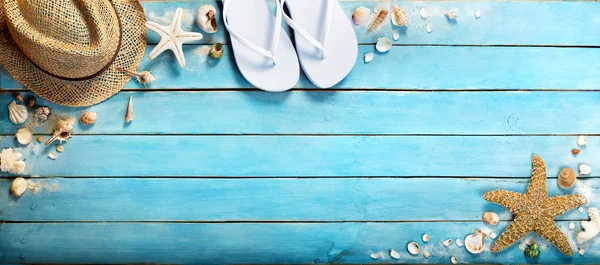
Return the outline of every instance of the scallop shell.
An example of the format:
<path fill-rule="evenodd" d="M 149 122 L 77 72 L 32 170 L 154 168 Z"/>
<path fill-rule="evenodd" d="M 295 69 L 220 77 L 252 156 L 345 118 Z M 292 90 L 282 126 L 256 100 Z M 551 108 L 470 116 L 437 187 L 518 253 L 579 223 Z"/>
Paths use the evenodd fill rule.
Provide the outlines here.
<path fill-rule="evenodd" d="M 580 175 L 586 175 L 590 174 L 592 170 L 591 167 L 585 164 L 581 164 L 580 163 L 579 168 Z"/>
<path fill-rule="evenodd" d="M 354 12 L 352 16 L 353 21 L 355 25 L 359 26 L 363 26 L 367 24 L 369 21 L 371 16 L 371 12 L 369 8 L 363 7 L 358 7 Z"/>
<path fill-rule="evenodd" d="M 401 9 L 398 5 L 394 5 L 394 6 L 391 17 L 390 17 L 392 22 L 395 26 L 406 27 L 408 26 L 408 17 L 405 11 Z"/>
<path fill-rule="evenodd" d="M 27 187 L 27 182 L 24 178 L 20 177 L 14 179 L 11 185 L 10 190 L 12 194 L 18 197 L 19 197 L 26 191 Z"/>
<path fill-rule="evenodd" d="M 97 119 L 97 113 L 92 111 L 87 111 L 80 116 L 79 121 L 81 123 L 87 125 L 91 125 L 95 123 Z"/>
<path fill-rule="evenodd" d="M 197 17 L 196 22 L 199 28 L 208 33 L 214 33 L 218 31 L 217 23 L 215 17 L 217 12 L 214 6 L 209 4 L 204 4 L 198 8 L 197 13 Z"/>
<path fill-rule="evenodd" d="M 399 259 L 400 258 L 400 254 L 395 250 L 394 249 L 390 249 L 389 251 L 389 255 L 393 258 L 395 259 Z"/>
<path fill-rule="evenodd" d="M 442 242 L 443 246 L 447 247 L 451 245 L 452 244 L 452 240 L 450 239 L 448 239 Z"/>
<path fill-rule="evenodd" d="M 374 56 L 374 54 L 372 53 L 366 53 L 364 59 L 365 63 L 369 63 L 373 60 Z"/>
<path fill-rule="evenodd" d="M 577 139 L 577 144 L 580 146 L 585 146 L 587 142 L 587 140 L 585 136 L 579 136 Z"/>
<path fill-rule="evenodd" d="M 485 244 L 484 240 L 487 236 L 480 230 L 476 230 L 475 234 L 469 235 L 464 239 L 464 243 L 465 247 L 470 253 L 474 254 L 478 254 L 482 252 L 483 252 Z"/>
<path fill-rule="evenodd" d="M 383 38 L 379 38 L 377 42 L 376 47 L 377 51 L 384 53 L 388 51 L 392 46 L 392 42 L 389 38 L 385 37 Z"/>
<path fill-rule="evenodd" d="M 407 248 L 408 252 L 412 255 L 418 255 L 420 252 L 420 247 L 418 243 L 414 242 L 409 242 L 407 246 Z"/>
<path fill-rule="evenodd" d="M 8 106 L 9 120 L 14 124 L 21 124 L 25 122 L 28 118 L 29 113 L 28 115 L 27 107 L 24 105 L 18 105 L 14 99 Z"/>
<path fill-rule="evenodd" d="M 557 182 L 560 187 L 564 189 L 568 189 L 572 187 L 575 183 L 576 179 L 576 174 L 573 169 L 566 167 L 568 168 L 564 168 L 560 171 L 559 176 Z"/>
<path fill-rule="evenodd" d="M 67 141 L 71 136 L 71 133 L 76 120 L 74 119 L 76 118 L 70 118 L 66 119 L 62 119 L 57 122 L 54 128 L 54 132 L 52 136 L 47 140 L 45 144 L 46 146 L 53 142 L 53 141 L 58 140 L 62 143 L 63 141 Z"/>
<path fill-rule="evenodd" d="M 24 127 L 20 129 L 19 129 L 15 135 L 16 138 L 19 143 L 23 145 L 28 145 L 33 139 L 33 130 L 29 127 Z"/>
<path fill-rule="evenodd" d="M 422 241 L 425 242 L 429 242 L 430 238 L 431 237 L 427 234 L 423 234 L 422 237 Z"/>
<path fill-rule="evenodd" d="M 491 225 L 495 225 L 498 224 L 499 220 L 499 216 L 496 213 L 489 211 L 483 213 L 482 218 L 484 222 Z"/>

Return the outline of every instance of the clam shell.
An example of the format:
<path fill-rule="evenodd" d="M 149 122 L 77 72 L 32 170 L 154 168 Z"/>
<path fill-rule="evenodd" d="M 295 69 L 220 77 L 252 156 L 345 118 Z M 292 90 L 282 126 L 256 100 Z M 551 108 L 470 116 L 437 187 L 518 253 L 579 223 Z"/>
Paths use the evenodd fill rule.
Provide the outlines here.
<path fill-rule="evenodd" d="M 420 252 L 420 247 L 418 243 L 414 242 L 409 242 L 407 246 L 407 248 L 408 252 L 412 255 L 418 255 Z"/>
<path fill-rule="evenodd" d="M 560 187 L 564 189 L 568 189 L 572 187 L 575 183 L 576 179 L 576 174 L 573 169 L 566 167 L 568 168 L 564 168 L 560 171 L 559 176 L 557 182 Z"/>
<path fill-rule="evenodd" d="M 587 142 L 586 136 L 579 136 L 577 139 L 577 144 L 580 146 L 585 146 Z"/>
<path fill-rule="evenodd" d="M 393 259 L 398 259 L 400 258 L 400 254 L 395 250 L 394 249 L 390 249 L 389 252 L 390 257 L 395 258 Z"/>
<path fill-rule="evenodd" d="M 421 8 L 419 11 L 420 16 L 424 19 L 427 19 L 429 16 L 429 11 L 425 8 Z"/>
<path fill-rule="evenodd" d="M 454 256 L 450 256 L 452 257 L 450 259 L 452 264 L 457 264 L 458 262 L 458 258 Z"/>
<path fill-rule="evenodd" d="M 482 14 L 481 11 L 475 11 L 474 13 L 476 19 L 477 17 L 477 19 L 481 17 Z"/>
<path fill-rule="evenodd" d="M 483 213 L 482 218 L 484 222 L 491 225 L 495 225 L 498 224 L 499 220 L 499 216 L 496 213 L 489 211 Z"/>
<path fill-rule="evenodd" d="M 429 242 L 430 238 L 431 237 L 427 234 L 423 234 L 422 237 L 422 241 L 425 242 Z"/>
<path fill-rule="evenodd" d="M 13 181 L 10 188 L 11 193 L 16 196 L 19 197 L 24 193 L 27 188 L 27 182 L 24 178 L 20 177 L 19 177 L 14 180 Z"/>
<path fill-rule="evenodd" d="M 358 26 L 362 26 L 366 25 L 369 21 L 371 16 L 371 12 L 369 8 L 363 7 L 358 7 L 354 12 L 352 17 L 354 24 Z"/>
<path fill-rule="evenodd" d="M 62 153 L 64 150 L 64 146 L 60 144 L 57 144 L 55 148 L 58 153 Z"/>
<path fill-rule="evenodd" d="M 396 26 L 404 26 L 404 27 L 408 26 L 408 17 L 405 11 L 401 9 L 398 5 L 394 5 L 393 12 L 390 18 L 391 18 L 392 24 Z"/>
<path fill-rule="evenodd" d="M 427 259 L 430 257 L 430 253 L 429 252 L 425 250 L 424 252 L 423 250 L 423 256 L 426 260 Z"/>
<path fill-rule="evenodd" d="M 452 244 L 452 240 L 450 239 L 448 239 L 442 242 L 443 246 L 447 247 L 451 245 Z"/>
<path fill-rule="evenodd" d="M 377 51 L 384 53 L 391 49 L 392 45 L 392 40 L 386 37 L 382 38 L 379 38 L 377 42 L 376 47 Z"/>
<path fill-rule="evenodd" d="M 96 113 L 92 111 L 87 111 L 80 116 L 79 121 L 81 123 L 87 125 L 91 125 L 95 123 L 97 119 L 97 113 Z"/>
<path fill-rule="evenodd" d="M 364 59 L 365 63 L 369 63 L 373 60 L 374 56 L 374 54 L 372 53 L 366 53 Z"/>
<path fill-rule="evenodd" d="M 28 115 L 27 107 L 24 105 L 18 105 L 14 99 L 8 106 L 9 120 L 10 118 L 11 123 L 16 124 L 21 124 L 25 122 L 28 118 L 29 113 Z"/>
<path fill-rule="evenodd" d="M 474 233 L 476 234 L 469 235 L 464 239 L 464 243 L 465 247 L 470 253 L 474 254 L 478 254 L 482 252 L 483 252 L 485 244 L 484 240 L 486 236 L 482 231 L 478 230 Z"/>
<path fill-rule="evenodd" d="M 590 174 L 592 170 L 591 167 L 585 164 L 581 164 L 580 163 L 579 168 L 580 175 L 586 175 Z"/>
<path fill-rule="evenodd" d="M 17 140 L 20 144 L 25 145 L 29 144 L 33 139 L 33 132 L 31 128 L 27 127 L 22 127 L 24 128 L 19 129 L 15 135 L 15 136 Z"/>

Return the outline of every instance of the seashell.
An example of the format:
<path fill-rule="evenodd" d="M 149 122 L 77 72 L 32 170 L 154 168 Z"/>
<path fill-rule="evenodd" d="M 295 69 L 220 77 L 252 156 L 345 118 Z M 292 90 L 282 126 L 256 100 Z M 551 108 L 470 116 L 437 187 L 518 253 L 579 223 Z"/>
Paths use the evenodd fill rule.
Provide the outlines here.
<path fill-rule="evenodd" d="M 367 32 L 368 33 L 373 32 L 371 31 L 377 27 L 377 26 L 383 22 L 385 18 L 389 13 L 389 11 L 385 9 L 384 9 L 379 12 L 377 17 L 373 22 L 369 28 Z"/>
<path fill-rule="evenodd" d="M 489 211 L 483 213 L 482 218 L 484 222 L 491 225 L 495 225 L 498 224 L 499 220 L 499 216 L 496 213 Z"/>
<path fill-rule="evenodd" d="M 25 122 L 28 118 L 28 113 L 27 108 L 26 106 L 17 104 L 16 101 L 13 100 L 8 106 L 9 117 L 10 121 L 14 124 L 21 124 Z"/>
<path fill-rule="evenodd" d="M 13 92 L 13 95 L 16 100 L 20 102 L 24 103 L 24 100 L 22 96 L 19 92 Z"/>
<path fill-rule="evenodd" d="M 480 18 L 482 14 L 481 13 L 480 11 L 475 11 L 474 14 L 476 19 Z"/>
<path fill-rule="evenodd" d="M 32 95 L 29 95 L 27 98 L 27 104 L 30 109 L 34 109 L 33 108 L 35 105 L 36 101 L 36 97 Z"/>
<path fill-rule="evenodd" d="M 590 174 L 592 170 L 591 167 L 585 164 L 581 164 L 580 163 L 579 168 L 580 175 L 586 175 Z"/>
<path fill-rule="evenodd" d="M 47 154 L 48 158 L 50 158 L 51 160 L 55 160 L 57 157 L 55 153 L 51 152 L 49 154 L 48 152 L 48 156 Z"/>
<path fill-rule="evenodd" d="M 392 42 L 389 38 L 385 37 L 383 38 L 379 38 L 376 45 L 376 50 L 382 53 L 384 53 L 388 51 L 392 46 Z"/>
<path fill-rule="evenodd" d="M 214 33 L 218 31 L 216 18 L 215 15 L 217 14 L 216 10 L 214 6 L 209 4 L 204 4 L 198 8 L 197 13 L 197 17 L 196 22 L 199 28 L 208 33 Z"/>
<path fill-rule="evenodd" d="M 567 167 L 562 169 L 559 174 L 557 182 L 560 187 L 564 189 L 568 189 L 572 187 L 575 183 L 576 179 L 576 173 L 572 169 Z"/>
<path fill-rule="evenodd" d="M 587 142 L 586 136 L 579 136 L 577 139 L 577 144 L 580 146 L 585 146 Z"/>
<path fill-rule="evenodd" d="M 524 254 L 527 258 L 534 259 L 540 256 L 540 249 L 537 243 L 536 242 L 532 242 L 534 243 L 530 244 L 525 248 L 524 253 Z"/>
<path fill-rule="evenodd" d="M 390 249 L 389 251 L 389 255 L 393 258 L 395 259 L 399 259 L 400 258 L 400 254 L 395 250 L 394 249 Z"/>
<path fill-rule="evenodd" d="M 395 41 L 398 40 L 400 36 L 399 33 L 395 32 L 393 34 L 393 38 Z"/>
<path fill-rule="evenodd" d="M 16 138 L 19 143 L 23 145 L 28 145 L 33 139 L 33 130 L 29 127 L 24 127 L 20 129 L 19 129 L 15 135 Z"/>
<path fill-rule="evenodd" d="M 458 262 L 458 258 L 454 256 L 450 256 L 452 257 L 450 259 L 452 264 L 457 264 Z"/>
<path fill-rule="evenodd" d="M 490 234 L 490 238 L 494 239 L 498 236 L 497 235 L 495 232 L 491 232 Z"/>
<path fill-rule="evenodd" d="M 419 11 L 420 16 L 424 19 L 427 19 L 429 17 L 429 13 L 427 9 L 425 8 L 421 8 Z"/>
<path fill-rule="evenodd" d="M 474 254 L 478 254 L 482 252 L 483 252 L 485 243 L 484 240 L 487 236 L 480 230 L 476 230 L 475 234 L 469 235 L 466 237 L 464 241 L 465 247 L 470 253 Z"/>
<path fill-rule="evenodd" d="M 583 207 L 578 207 L 578 212 L 580 212 L 580 213 L 584 211 Z"/>
<path fill-rule="evenodd" d="M 578 148 L 573 148 L 572 150 L 572 154 L 575 155 L 579 154 L 581 150 Z"/>
<path fill-rule="evenodd" d="M 27 182 L 24 178 L 20 177 L 16 177 L 18 178 L 14 179 L 11 185 L 10 190 L 12 194 L 18 197 L 19 197 L 26 191 L 27 187 Z"/>
<path fill-rule="evenodd" d="M 450 10 L 444 11 L 444 15 L 449 19 L 452 20 L 456 20 L 458 17 L 458 12 L 454 9 L 452 10 Z"/>
<path fill-rule="evenodd" d="M 424 251 L 423 252 L 423 256 L 426 260 L 427 259 L 430 257 L 430 253 L 426 250 Z"/>
<path fill-rule="evenodd" d="M 355 25 L 359 26 L 363 26 L 367 24 L 369 22 L 371 15 L 371 10 L 365 7 L 358 7 L 354 12 L 352 16 L 353 21 Z"/>
<path fill-rule="evenodd" d="M 39 144 L 40 143 L 43 142 L 44 138 L 44 137 L 40 135 L 41 136 L 37 136 L 37 140 Z"/>
<path fill-rule="evenodd" d="M 136 77 L 137 82 L 141 84 L 145 87 L 146 87 L 146 85 L 154 81 L 156 81 L 156 79 L 152 74 L 151 76 L 151 71 L 148 71 L 136 72 L 121 68 L 117 68 L 117 70 L 125 72 L 130 75 Z"/>
<path fill-rule="evenodd" d="M 407 248 L 408 252 L 412 255 L 418 255 L 420 252 L 420 246 L 415 242 L 409 242 L 407 246 Z"/>
<path fill-rule="evenodd" d="M 452 240 L 450 239 L 448 239 L 442 242 L 443 246 L 447 247 L 451 245 L 452 244 Z"/>
<path fill-rule="evenodd" d="M 456 239 L 455 242 L 455 244 L 459 247 L 463 247 L 464 245 L 464 244 L 460 239 Z"/>
<path fill-rule="evenodd" d="M 431 237 L 427 234 L 423 234 L 422 237 L 422 241 L 425 242 L 429 242 L 430 238 Z"/>
<path fill-rule="evenodd" d="M 569 222 L 568 227 L 571 231 L 572 230 L 575 228 L 575 224 L 573 222 Z"/>
<path fill-rule="evenodd" d="M 391 20 L 394 26 L 407 27 L 408 25 L 408 17 L 405 11 L 401 9 L 398 5 L 394 5 L 393 12 L 392 10 Z"/>
<path fill-rule="evenodd" d="M 51 110 L 49 107 L 45 106 L 39 106 L 34 112 L 33 117 L 38 120 L 42 122 L 44 122 L 48 119 L 51 114 Z"/>
<path fill-rule="evenodd" d="M 220 43 L 214 43 L 209 53 L 209 57 L 216 59 L 220 59 L 222 57 L 223 53 L 223 45 Z"/>
<path fill-rule="evenodd" d="M 433 27 L 431 23 L 427 23 L 426 27 L 426 31 L 427 33 L 431 33 L 433 31 Z"/>
<path fill-rule="evenodd" d="M 92 111 L 87 111 L 80 116 L 79 121 L 81 123 L 87 125 L 91 125 L 95 123 L 97 119 L 97 113 Z"/>
<path fill-rule="evenodd" d="M 579 231 L 576 235 L 576 239 L 577 243 L 581 244 L 586 242 L 597 236 L 600 231 L 600 215 L 598 209 L 594 207 L 590 207 L 588 210 L 588 214 L 590 218 L 590 221 L 582 221 L 581 224 L 583 231 Z"/>
<path fill-rule="evenodd" d="M 374 54 L 372 53 L 366 53 L 364 59 L 365 63 L 369 63 L 373 60 L 374 56 Z"/>
<path fill-rule="evenodd" d="M 372 253 L 368 256 L 371 256 L 369 257 L 375 260 L 377 260 L 379 258 L 379 254 L 375 253 Z"/>
<path fill-rule="evenodd" d="M 134 118 L 133 113 L 132 98 L 131 94 L 129 100 L 126 114 L 126 118 L 125 119 L 127 123 L 132 122 Z"/>
<path fill-rule="evenodd" d="M 578 249 L 578 255 L 579 253 L 582 257 L 585 253 L 585 250 L 584 249 L 580 249 L 579 251 Z"/>
<path fill-rule="evenodd" d="M 62 153 L 64 150 L 64 146 L 60 144 L 57 144 L 55 148 L 58 153 Z"/>
<path fill-rule="evenodd" d="M 60 119 L 55 125 L 53 134 L 45 143 L 46 146 L 53 142 L 53 141 L 58 140 L 59 140 L 61 144 L 63 141 L 67 141 L 71 136 L 71 133 L 76 120 L 74 119 L 76 118 L 69 118 L 65 119 Z"/>

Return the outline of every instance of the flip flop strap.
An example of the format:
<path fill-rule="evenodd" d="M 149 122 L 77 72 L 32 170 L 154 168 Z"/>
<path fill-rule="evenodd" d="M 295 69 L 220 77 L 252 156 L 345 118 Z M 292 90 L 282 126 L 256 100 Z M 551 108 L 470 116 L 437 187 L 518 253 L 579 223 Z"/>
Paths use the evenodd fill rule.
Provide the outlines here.
<path fill-rule="evenodd" d="M 306 39 L 314 46 L 321 50 L 321 58 L 324 59 L 326 58 L 325 48 L 325 44 L 328 38 L 329 32 L 331 26 L 332 14 L 334 0 L 326 0 L 327 4 L 325 16 L 325 25 L 320 37 L 320 41 L 315 38 L 297 23 L 291 19 L 288 15 L 284 13 L 284 18 L 287 24 L 293 29 Z M 282 8 L 287 0 L 278 0 Z"/>
<path fill-rule="evenodd" d="M 224 3 L 223 12 L 224 24 L 227 29 L 231 35 L 241 43 L 250 49 L 264 56 L 273 60 L 273 64 L 277 64 L 277 61 L 275 57 L 275 52 L 278 47 L 281 29 L 282 11 L 281 6 L 277 4 L 277 7 L 275 19 L 275 23 L 273 31 L 273 35 L 269 50 L 265 49 L 254 43 L 245 38 L 238 33 L 230 27 L 228 20 L 228 13 L 231 2 L 226 0 Z"/>

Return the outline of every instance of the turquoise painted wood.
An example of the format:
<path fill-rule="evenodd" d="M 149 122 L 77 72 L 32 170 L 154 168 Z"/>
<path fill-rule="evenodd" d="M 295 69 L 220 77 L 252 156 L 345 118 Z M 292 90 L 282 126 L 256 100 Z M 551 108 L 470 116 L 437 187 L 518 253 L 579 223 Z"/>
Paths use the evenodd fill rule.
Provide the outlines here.
<path fill-rule="evenodd" d="M 500 253 L 485 252 L 478 255 L 469 254 L 464 248 L 459 249 L 455 244 L 445 249 L 440 243 L 446 239 L 463 238 L 477 229 L 486 228 L 481 222 L 413 222 L 391 223 L 361 223 L 219 223 L 215 224 L 195 223 L 8 223 L 0 225 L 0 249 L 3 261 L 11 263 L 38 263 L 42 262 L 65 263 L 84 260 L 91 263 L 162 263 L 209 264 L 288 263 L 292 264 L 361 263 L 438 263 L 450 264 L 450 258 L 453 254 L 462 263 L 525 263 L 534 261 L 527 260 L 516 245 Z M 557 251 L 545 241 L 533 236 L 539 242 L 542 254 L 537 261 L 543 264 L 596 263 L 600 240 L 596 240 L 588 245 L 584 256 L 567 257 Z M 423 250 L 427 250 L 432 254 L 428 260 L 420 256 L 412 256 L 406 252 L 406 244 L 411 241 L 421 242 Z M 396 249 L 400 254 L 400 260 L 391 259 L 388 254 L 389 249 Z M 489 230 L 499 233 L 505 229 L 507 223 L 503 222 Z M 420 239 L 423 232 L 431 235 L 431 241 L 425 245 Z M 560 226 L 572 237 L 573 231 L 568 231 L 567 222 L 559 222 Z M 377 260 L 371 259 L 369 254 L 381 252 L 382 257 Z M 488 238 L 485 242 L 489 250 L 492 240 Z"/>
<path fill-rule="evenodd" d="M 299 91 L 287 93 L 272 93 L 253 91 L 235 92 L 143 92 L 121 93 L 98 105 L 87 108 L 71 108 L 59 106 L 42 100 L 37 102 L 51 107 L 56 115 L 78 117 L 87 110 L 98 112 L 98 121 L 92 126 L 77 124 L 74 135 L 103 134 L 332 134 L 413 134 L 439 135 L 443 134 L 482 135 L 583 134 L 592 135 L 600 133 L 600 113 L 591 110 L 597 107 L 597 92 L 450 92 L 444 93 L 416 92 L 360 91 L 348 93 L 321 91 Z M 135 103 L 136 121 L 126 126 L 122 119 L 125 114 L 127 102 L 131 94 Z M 0 133 L 11 135 L 21 128 L 10 123 L 4 114 L 0 119 Z M 50 121 L 39 127 L 34 127 L 34 132 L 47 135 L 51 133 L 54 123 Z M 8 105 L 14 98 L 8 93 L 0 96 L 0 105 Z M 376 115 L 378 119 L 370 119 Z"/>
<path fill-rule="evenodd" d="M 488 210 L 498 213 L 503 220 L 512 220 L 512 215 L 501 206 L 485 201 L 482 196 L 484 192 L 501 189 L 524 193 L 530 179 L 500 179 L 412 178 L 368 178 L 260 179 L 145 179 L 87 178 L 48 179 L 40 178 L 32 180 L 44 188 L 36 193 L 28 192 L 18 199 L 6 193 L 0 193 L 0 221 L 101 221 L 216 222 L 230 221 L 259 222 L 278 222 L 301 221 L 305 222 L 362 221 L 480 221 L 482 213 Z M 588 206 L 598 205 L 600 201 L 595 195 L 599 185 L 597 178 L 580 180 L 574 188 L 565 191 L 557 186 L 556 174 L 551 174 L 547 182 L 550 197 L 576 192 L 585 194 L 589 199 Z M 580 213 L 575 209 L 557 217 L 557 220 L 588 220 L 587 212 Z M 12 180 L 0 180 L 0 190 L 8 190 Z"/>
<path fill-rule="evenodd" d="M 37 152 L 32 145 L 21 152 L 27 160 L 26 174 L 37 174 L 43 176 L 78 176 L 89 177 L 102 176 L 121 177 L 125 176 L 164 177 L 334 177 L 356 176 L 365 177 L 388 176 L 397 177 L 446 176 L 491 177 L 530 177 L 532 153 L 536 153 L 546 160 L 549 172 L 557 173 L 564 166 L 576 167 L 583 162 L 593 165 L 600 163 L 598 152 L 600 137 L 588 137 L 588 146 L 575 158 L 570 151 L 576 146 L 576 137 L 570 136 L 273 136 L 135 136 L 100 136 L 76 136 L 64 145 L 66 151 L 53 160 L 46 157 L 46 153 L 54 151 L 54 145 L 40 148 Z M 12 137 L 0 140 L 1 146 L 15 146 L 16 140 Z M 599 173 L 595 171 L 590 175 L 594 177 Z"/>
<path fill-rule="evenodd" d="M 364 54 L 375 51 L 374 45 L 360 46 L 356 64 L 350 75 L 333 89 L 450 90 L 597 90 L 600 78 L 595 69 L 600 69 L 600 50 L 593 48 L 510 47 L 441 47 L 419 46 L 396 46 L 384 54 L 377 53 L 374 60 L 368 64 L 363 62 Z M 179 68 L 172 54 L 166 53 L 151 61 L 145 57 L 140 69 L 151 70 L 158 80 L 150 84 L 149 89 L 167 90 L 172 89 L 253 89 L 242 77 L 235 66 L 229 46 L 223 58 L 219 61 L 207 57 L 209 46 L 188 45 L 183 49 L 187 59 L 187 68 Z M 3 89 L 13 89 L 23 87 L 17 83 L 3 70 L 0 79 Z M 300 88 L 315 88 L 303 75 L 295 87 Z M 139 89 L 144 87 L 132 81 L 126 87 Z M 148 46 L 147 53 L 151 50 L 153 46 Z"/>

